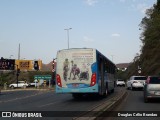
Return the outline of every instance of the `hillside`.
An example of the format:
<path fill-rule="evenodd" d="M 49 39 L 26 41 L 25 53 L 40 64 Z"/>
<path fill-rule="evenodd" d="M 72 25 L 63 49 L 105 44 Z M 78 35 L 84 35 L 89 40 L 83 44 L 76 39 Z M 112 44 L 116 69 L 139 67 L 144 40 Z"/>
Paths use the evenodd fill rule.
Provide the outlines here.
<path fill-rule="evenodd" d="M 42 71 L 51 71 L 52 69 L 52 60 L 50 63 L 46 64 L 43 64 L 42 62 Z"/>
<path fill-rule="evenodd" d="M 157 4 L 154 4 L 152 8 L 148 9 L 146 13 L 146 17 L 143 18 L 141 23 L 141 27 L 143 31 L 141 36 L 141 40 L 143 44 L 141 51 L 140 57 L 139 61 L 144 74 L 150 75 L 159 74 L 160 74 L 160 55 L 160 21 L 160 1 L 158 0 L 157 0 Z"/>
<path fill-rule="evenodd" d="M 145 76 L 152 75 L 160 75 L 160 38 L 160 1 L 158 0 L 157 1 L 157 3 L 152 6 L 154 7 L 152 7 L 146 11 L 146 15 L 142 20 L 140 24 L 140 30 L 142 30 L 141 37 L 140 35 L 140 39 L 142 43 L 140 54 L 137 54 L 134 59 L 132 64 L 129 67 L 128 73 L 127 71 L 128 76 L 132 75 L 137 74 L 138 68 L 138 67 L 141 68 L 141 75 L 147 75 Z"/>

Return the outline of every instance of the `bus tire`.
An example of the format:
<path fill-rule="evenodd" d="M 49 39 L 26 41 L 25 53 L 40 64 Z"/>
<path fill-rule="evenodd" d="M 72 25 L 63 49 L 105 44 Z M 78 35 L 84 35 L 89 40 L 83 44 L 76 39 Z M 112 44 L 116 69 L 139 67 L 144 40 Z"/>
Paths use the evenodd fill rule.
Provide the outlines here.
<path fill-rule="evenodd" d="M 108 88 L 106 88 L 105 93 L 105 97 L 108 96 L 109 93 Z"/>
<path fill-rule="evenodd" d="M 106 88 L 105 93 L 105 95 L 108 95 L 109 91 L 108 92 L 108 88 Z"/>
<path fill-rule="evenodd" d="M 107 97 L 108 93 L 109 95 L 108 86 L 106 86 L 105 91 L 103 94 L 103 97 Z"/>

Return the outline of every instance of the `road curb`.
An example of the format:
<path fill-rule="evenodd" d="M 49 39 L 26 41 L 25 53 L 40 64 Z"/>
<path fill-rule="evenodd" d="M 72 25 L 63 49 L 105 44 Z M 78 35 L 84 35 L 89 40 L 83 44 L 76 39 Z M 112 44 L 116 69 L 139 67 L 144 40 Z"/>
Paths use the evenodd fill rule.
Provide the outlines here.
<path fill-rule="evenodd" d="M 86 112 L 86 113 L 83 114 L 78 117 L 73 118 L 72 120 L 101 120 L 104 118 L 100 116 L 104 116 L 104 112 L 108 111 L 112 111 L 118 104 L 122 102 L 122 101 L 127 95 L 128 94 L 126 90 L 124 91 L 123 92 L 123 93 L 118 96 L 116 96 L 112 98 L 107 101 L 106 101 L 100 105 L 95 108 L 91 110 Z"/>
<path fill-rule="evenodd" d="M 3 92 L 8 92 L 21 91 L 29 91 L 33 90 L 40 91 L 53 91 L 55 90 L 51 88 L 43 89 L 35 89 L 33 88 L 29 89 L 25 88 L 27 89 L 13 89 L 5 90 L 1 90 L 1 94 Z"/>

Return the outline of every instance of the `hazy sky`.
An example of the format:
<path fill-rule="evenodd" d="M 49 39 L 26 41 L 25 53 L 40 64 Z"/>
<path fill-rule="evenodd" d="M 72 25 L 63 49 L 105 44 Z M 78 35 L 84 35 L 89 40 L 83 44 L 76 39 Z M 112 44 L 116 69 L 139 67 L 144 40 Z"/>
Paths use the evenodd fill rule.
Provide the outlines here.
<path fill-rule="evenodd" d="M 52 59 L 56 57 L 57 50 L 66 49 L 68 48 L 68 44 L 67 31 L 63 29 L 72 28 L 69 32 L 69 44 L 70 48 L 80 48 L 84 47 L 91 48 L 96 48 L 103 54 L 115 63 L 122 63 L 131 62 L 136 54 L 139 53 L 140 49 L 141 42 L 139 39 L 141 31 L 139 29 L 139 25 L 142 19 L 145 15 L 145 10 L 153 5 L 157 0 L 0 0 L 0 57 L 18 59 L 18 47 L 20 43 L 21 53 L 20 55 L 21 59 L 25 59 L 29 60 L 40 59 L 45 63 L 49 63 Z"/>

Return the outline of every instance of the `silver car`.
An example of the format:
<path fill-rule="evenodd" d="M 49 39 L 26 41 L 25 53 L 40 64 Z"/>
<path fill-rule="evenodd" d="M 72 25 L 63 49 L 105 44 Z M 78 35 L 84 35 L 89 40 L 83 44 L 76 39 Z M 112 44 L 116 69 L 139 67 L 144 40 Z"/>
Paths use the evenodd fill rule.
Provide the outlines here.
<path fill-rule="evenodd" d="M 146 81 L 145 83 L 144 90 L 144 102 L 148 102 L 150 100 L 148 99 L 156 98 L 160 98 L 160 77 L 158 76 L 149 76 Z"/>

